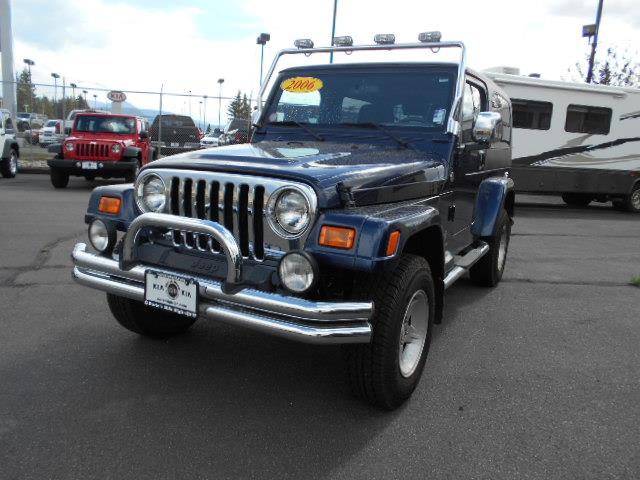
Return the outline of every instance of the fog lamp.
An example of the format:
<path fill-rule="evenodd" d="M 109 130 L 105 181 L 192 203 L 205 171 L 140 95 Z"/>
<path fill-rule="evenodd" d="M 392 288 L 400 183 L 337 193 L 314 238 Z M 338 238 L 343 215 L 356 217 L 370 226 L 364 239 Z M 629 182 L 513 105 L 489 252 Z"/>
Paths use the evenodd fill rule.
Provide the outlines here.
<path fill-rule="evenodd" d="M 442 36 L 441 32 L 437 31 L 431 31 L 429 32 L 423 32 L 419 34 L 418 39 L 420 42 L 427 43 L 431 43 L 440 42 Z"/>
<path fill-rule="evenodd" d="M 395 42 L 395 35 L 393 34 L 378 34 L 374 36 L 374 42 L 377 44 L 383 45 L 394 44 Z"/>
<path fill-rule="evenodd" d="M 278 267 L 278 271 L 281 282 L 287 289 L 293 293 L 303 293 L 313 287 L 316 281 L 318 274 L 317 264 L 312 256 L 304 252 L 290 252 L 282 258 Z"/>
<path fill-rule="evenodd" d="M 95 219 L 90 224 L 88 233 L 89 241 L 94 248 L 101 253 L 108 254 L 112 252 L 115 245 L 117 236 L 115 229 L 112 224 L 108 224 L 99 219 Z"/>
<path fill-rule="evenodd" d="M 353 46 L 353 38 L 350 36 L 339 36 L 333 38 L 333 45 L 336 46 L 340 47 L 349 46 Z"/>

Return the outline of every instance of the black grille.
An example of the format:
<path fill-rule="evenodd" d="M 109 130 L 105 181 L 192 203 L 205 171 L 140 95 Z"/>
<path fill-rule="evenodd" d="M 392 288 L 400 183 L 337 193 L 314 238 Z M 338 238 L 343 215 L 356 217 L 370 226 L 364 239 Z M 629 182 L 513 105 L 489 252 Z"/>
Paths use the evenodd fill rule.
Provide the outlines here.
<path fill-rule="evenodd" d="M 105 144 L 87 143 L 76 143 L 75 146 L 76 150 L 76 154 L 78 157 L 95 158 L 106 158 L 109 156 L 109 152 L 110 146 Z"/>
<path fill-rule="evenodd" d="M 211 220 L 224 225 L 234 236 L 244 257 L 264 259 L 264 240 L 263 219 L 265 190 L 264 186 L 241 183 L 220 182 L 194 178 L 172 177 L 170 185 L 170 200 L 169 211 L 175 215 Z M 174 244 L 204 251 L 221 252 L 220 246 L 213 238 L 184 231 L 172 231 Z"/>

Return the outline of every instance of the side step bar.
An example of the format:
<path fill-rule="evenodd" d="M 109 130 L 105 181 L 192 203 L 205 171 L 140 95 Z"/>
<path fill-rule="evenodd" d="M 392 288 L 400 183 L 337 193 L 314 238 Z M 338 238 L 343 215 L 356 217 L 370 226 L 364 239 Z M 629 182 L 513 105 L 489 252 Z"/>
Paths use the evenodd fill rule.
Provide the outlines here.
<path fill-rule="evenodd" d="M 480 242 L 479 246 L 471 250 L 464 255 L 454 257 L 454 267 L 449 271 L 444 280 L 445 289 L 448 288 L 463 275 L 481 258 L 489 251 L 489 245 L 484 242 Z"/>

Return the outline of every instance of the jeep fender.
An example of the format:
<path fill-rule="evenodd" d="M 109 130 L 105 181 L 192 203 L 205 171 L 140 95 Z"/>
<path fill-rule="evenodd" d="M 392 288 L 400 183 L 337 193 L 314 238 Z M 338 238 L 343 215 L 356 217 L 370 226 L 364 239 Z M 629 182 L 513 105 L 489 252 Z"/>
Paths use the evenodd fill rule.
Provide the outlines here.
<path fill-rule="evenodd" d="M 314 255 L 320 263 L 340 268 L 351 269 L 366 272 L 372 272 L 380 270 L 390 262 L 396 259 L 397 255 L 387 256 L 386 250 L 390 234 L 395 231 L 400 231 L 400 241 L 397 252 L 402 252 L 407 241 L 416 234 L 434 226 L 441 232 L 441 224 L 439 211 L 425 201 L 406 203 L 390 209 L 388 205 L 361 207 L 339 211 L 324 212 L 316 222 L 306 242 L 305 250 Z M 320 228 L 324 225 L 352 228 L 357 232 L 354 246 L 350 249 L 338 249 L 319 245 Z"/>
<path fill-rule="evenodd" d="M 98 218 L 106 222 L 114 223 L 115 228 L 119 231 L 126 232 L 130 224 L 139 214 L 135 201 L 134 189 L 131 184 L 123 184 L 121 185 L 111 185 L 98 187 L 93 190 L 90 197 L 88 207 L 85 216 L 85 223 L 90 224 L 94 219 Z M 116 215 L 102 213 L 98 211 L 99 202 L 102 196 L 116 197 L 122 200 L 120 212 Z"/>
<path fill-rule="evenodd" d="M 514 214 L 514 202 L 515 198 L 514 183 L 512 179 L 508 177 L 493 177 L 485 179 L 481 183 L 476 198 L 474 213 L 474 217 L 471 227 L 471 233 L 476 237 L 491 237 L 495 232 L 496 224 L 502 208 L 505 208 L 511 218 Z"/>
<path fill-rule="evenodd" d="M 138 147 L 131 146 L 127 146 L 124 150 L 122 155 L 123 157 L 128 159 L 137 158 L 141 157 L 141 149 Z"/>
<path fill-rule="evenodd" d="M 50 145 L 47 149 L 49 153 L 54 153 L 58 155 L 61 159 L 63 156 L 63 145 L 61 144 L 52 144 L 54 145 Z"/>

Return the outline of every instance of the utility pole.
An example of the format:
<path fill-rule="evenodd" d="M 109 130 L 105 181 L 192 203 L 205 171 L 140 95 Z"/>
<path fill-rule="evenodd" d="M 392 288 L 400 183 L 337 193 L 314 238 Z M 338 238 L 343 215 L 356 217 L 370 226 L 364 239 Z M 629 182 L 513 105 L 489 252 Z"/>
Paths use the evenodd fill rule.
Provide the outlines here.
<path fill-rule="evenodd" d="M 51 73 L 51 77 L 55 78 L 54 79 L 54 115 L 58 115 L 57 102 L 57 81 L 60 76 L 58 73 Z"/>
<path fill-rule="evenodd" d="M 77 88 L 77 84 L 73 83 L 70 83 L 70 85 L 72 89 L 73 102 L 72 105 L 74 109 L 76 105 L 75 89 Z"/>
<path fill-rule="evenodd" d="M 263 70 L 264 52 L 264 48 L 266 44 L 270 39 L 270 34 L 266 33 L 261 33 L 257 38 L 257 39 L 256 43 L 260 45 L 261 45 L 261 50 L 260 73 L 260 80 L 259 84 L 262 85 L 263 77 Z"/>
<path fill-rule="evenodd" d="M 203 99 L 204 103 L 203 108 L 203 113 L 204 119 L 205 129 L 207 128 L 206 109 L 206 104 L 208 96 L 204 94 Z"/>
<path fill-rule="evenodd" d="M 223 78 L 219 78 L 217 82 L 219 83 L 219 103 L 218 122 L 218 128 L 222 127 L 221 126 L 221 100 L 222 84 L 224 83 L 224 79 Z"/>
<path fill-rule="evenodd" d="M 35 110 L 33 104 L 33 83 L 32 78 L 31 67 L 35 65 L 34 61 L 30 59 L 23 59 L 23 62 L 27 65 L 28 69 L 29 81 L 29 101 L 31 112 L 35 112 Z"/>
<path fill-rule="evenodd" d="M 11 117 L 15 119 L 16 109 L 16 94 L 14 69 L 13 54 L 13 41 L 11 15 L 11 4 L 10 0 L 0 0 L 0 41 L 2 68 L 2 85 L 3 107 L 10 111 Z"/>
<path fill-rule="evenodd" d="M 332 25 L 332 31 L 331 36 L 330 45 L 333 46 L 333 40 L 335 36 L 336 24 L 337 4 L 338 0 L 334 0 L 333 16 Z M 333 63 L 333 52 L 334 51 L 330 52 L 330 63 Z"/>
<path fill-rule="evenodd" d="M 591 51 L 588 68 L 588 72 L 586 80 L 586 83 L 591 83 L 593 78 L 593 70 L 598 39 L 598 36 L 602 13 L 603 5 L 603 0 L 599 0 L 597 10 L 595 27 L 593 30 L 593 37 L 591 47 Z M 583 36 L 584 34 L 584 26 L 583 28 Z"/>
<path fill-rule="evenodd" d="M 89 104 L 87 102 L 87 95 L 88 91 L 86 90 L 82 90 L 82 91 L 84 95 L 84 100 L 86 107 L 84 108 L 88 108 L 89 106 Z"/>

